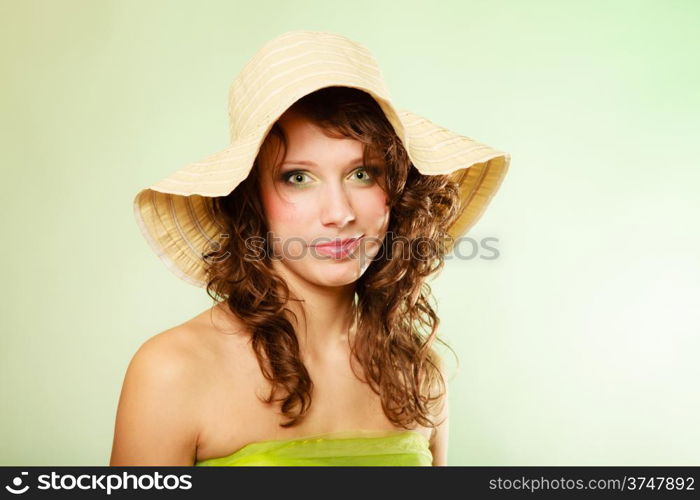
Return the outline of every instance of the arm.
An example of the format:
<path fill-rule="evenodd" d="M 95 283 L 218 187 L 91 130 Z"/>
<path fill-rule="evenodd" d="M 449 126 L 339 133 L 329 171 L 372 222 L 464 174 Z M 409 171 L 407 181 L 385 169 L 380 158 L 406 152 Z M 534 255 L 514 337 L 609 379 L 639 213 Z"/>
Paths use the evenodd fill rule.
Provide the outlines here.
<path fill-rule="evenodd" d="M 447 465 L 447 454 L 449 427 L 448 412 L 449 412 L 448 403 L 448 391 L 446 375 L 441 364 L 440 369 L 445 381 L 445 392 L 440 411 L 436 420 L 439 424 L 432 432 L 430 442 L 430 450 L 433 456 L 433 466 L 443 466 Z"/>
<path fill-rule="evenodd" d="M 187 355 L 164 332 L 150 339 L 141 346 L 132 359 L 126 373 L 118 406 L 110 466 L 152 465 L 165 466 L 191 466 L 195 463 L 198 432 L 195 411 L 194 387 L 195 373 Z"/>

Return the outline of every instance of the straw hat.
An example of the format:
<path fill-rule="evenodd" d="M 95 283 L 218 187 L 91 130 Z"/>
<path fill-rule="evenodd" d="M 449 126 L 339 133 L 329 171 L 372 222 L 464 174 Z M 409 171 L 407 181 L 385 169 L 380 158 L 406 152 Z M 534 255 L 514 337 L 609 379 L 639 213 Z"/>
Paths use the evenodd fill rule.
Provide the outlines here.
<path fill-rule="evenodd" d="M 448 231 L 455 240 L 466 233 L 479 219 L 503 180 L 510 162 L 510 155 L 467 137 L 456 134 L 408 111 L 397 110 L 392 103 L 377 62 L 367 48 L 343 36 L 327 32 L 293 31 L 281 35 L 268 42 L 252 57 L 231 85 L 229 97 L 230 145 L 224 149 L 182 168 L 138 193 L 134 200 L 134 212 L 141 231 L 153 250 L 178 277 L 198 287 L 206 287 L 204 253 L 219 250 L 222 239 L 229 236 L 213 215 L 212 198 L 228 195 L 248 176 L 260 147 L 275 121 L 298 99 L 321 88 L 332 86 L 353 87 L 367 92 L 377 101 L 405 148 L 414 166 L 424 175 L 452 174 L 461 185 L 462 214 Z"/>

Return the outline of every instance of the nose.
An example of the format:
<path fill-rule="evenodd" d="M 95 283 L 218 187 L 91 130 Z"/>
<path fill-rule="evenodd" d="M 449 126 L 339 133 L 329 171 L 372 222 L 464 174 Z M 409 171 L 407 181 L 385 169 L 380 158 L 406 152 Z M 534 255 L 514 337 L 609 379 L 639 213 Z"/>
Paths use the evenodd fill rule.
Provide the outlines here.
<path fill-rule="evenodd" d="M 324 226 L 334 226 L 342 228 L 355 219 L 355 213 L 351 201 L 342 184 L 333 183 L 329 183 L 326 189 L 321 190 L 321 199 L 319 203 L 321 210 L 321 221 Z"/>

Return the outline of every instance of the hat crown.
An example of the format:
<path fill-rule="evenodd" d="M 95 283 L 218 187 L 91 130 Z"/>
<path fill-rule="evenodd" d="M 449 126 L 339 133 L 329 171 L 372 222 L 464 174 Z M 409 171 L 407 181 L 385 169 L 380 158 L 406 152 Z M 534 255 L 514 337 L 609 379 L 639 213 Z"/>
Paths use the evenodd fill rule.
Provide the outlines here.
<path fill-rule="evenodd" d="M 330 86 L 346 86 L 366 90 L 389 103 L 390 97 L 377 61 L 366 47 L 346 37 L 332 33 L 311 31 L 293 31 L 281 35 L 266 43 L 247 63 L 231 85 L 229 95 L 230 138 L 232 142 L 239 137 L 255 132 L 260 128 L 266 128 L 297 100 L 313 91 Z"/>

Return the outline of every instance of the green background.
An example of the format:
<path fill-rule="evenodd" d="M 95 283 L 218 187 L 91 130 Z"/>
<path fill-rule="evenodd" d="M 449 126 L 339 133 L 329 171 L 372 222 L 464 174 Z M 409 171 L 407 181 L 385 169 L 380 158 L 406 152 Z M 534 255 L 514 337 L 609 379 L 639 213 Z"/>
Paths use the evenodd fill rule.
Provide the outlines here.
<path fill-rule="evenodd" d="M 497 238 L 498 259 L 488 250 L 470 260 L 451 260 L 432 283 L 443 335 L 459 355 L 460 365 L 451 362 L 449 463 L 453 465 L 700 465 L 700 363 L 700 266 L 698 133 L 700 129 L 700 3 L 692 1 L 431 1 L 427 2 L 327 1 L 4 1 L 0 2 L 2 225 L 0 465 L 107 465 L 110 457 L 115 412 L 124 372 L 133 353 L 146 339 L 195 315 L 212 304 L 204 291 L 179 280 L 153 255 L 136 226 L 131 203 L 136 191 L 228 145 L 227 91 L 235 75 L 261 45 L 282 32 L 297 29 L 333 31 L 362 42 L 377 56 L 397 108 L 407 108 L 455 131 L 513 154 L 510 172 L 488 210 L 469 235 L 476 240 Z"/>

